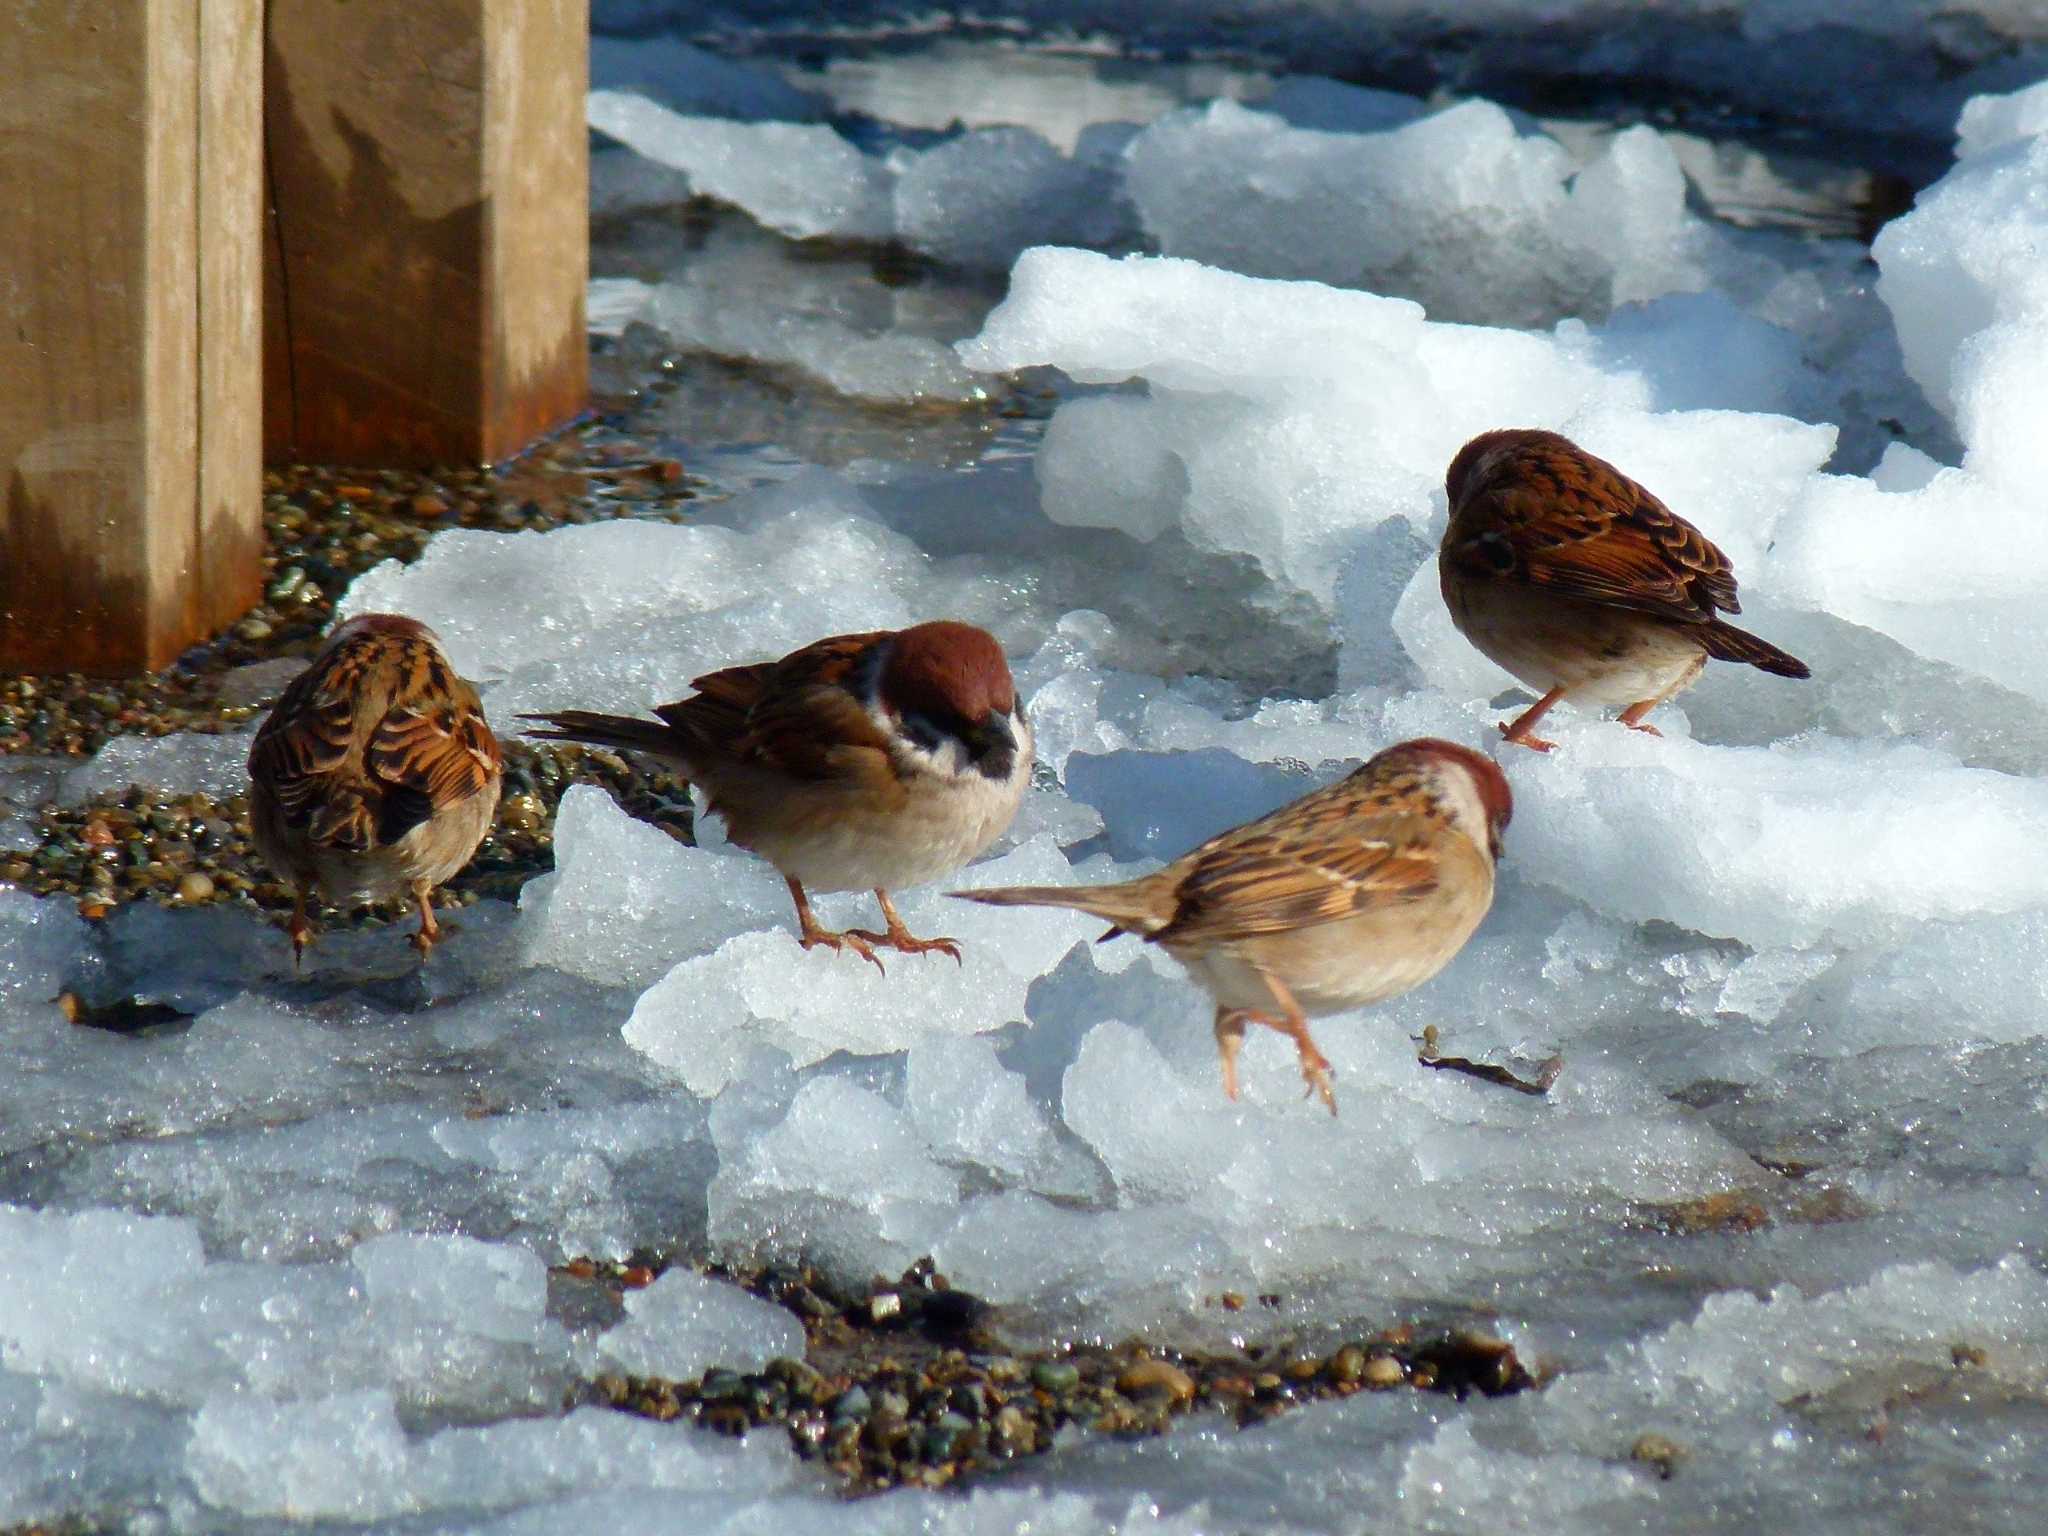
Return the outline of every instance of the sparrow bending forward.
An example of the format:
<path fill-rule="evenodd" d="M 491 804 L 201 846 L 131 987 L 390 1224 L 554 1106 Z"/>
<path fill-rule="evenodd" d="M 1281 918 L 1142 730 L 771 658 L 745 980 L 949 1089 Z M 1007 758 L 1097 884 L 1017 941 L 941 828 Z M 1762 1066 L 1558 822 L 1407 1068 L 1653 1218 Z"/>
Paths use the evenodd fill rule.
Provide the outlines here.
<path fill-rule="evenodd" d="M 947 875 L 986 849 L 1012 822 L 1032 773 L 1034 744 L 1006 659 L 994 636 L 965 622 L 935 621 L 905 629 L 828 637 L 773 662 L 727 668 L 693 680 L 695 696 L 654 709 L 658 721 L 574 711 L 525 716 L 551 726 L 528 735 L 641 752 L 675 766 L 703 791 L 734 843 L 766 858 L 785 878 L 796 906 L 802 946 L 852 950 L 882 968 L 875 947 L 961 956 L 957 940 L 915 938 L 905 927 L 887 892 Z M 814 918 L 806 891 L 873 890 L 887 930 L 824 930 Z"/>
<path fill-rule="evenodd" d="M 1709 657 L 1742 662 L 1791 679 L 1811 676 L 1806 664 L 1718 616 L 1741 611 L 1730 561 L 1697 529 L 1624 473 L 1554 432 L 1520 429 L 1482 433 L 1459 450 L 1446 473 L 1450 518 L 1439 551 L 1441 590 L 1455 626 L 1477 649 L 1541 695 L 1535 705 L 1501 728 L 1508 740 L 1545 752 L 1555 745 L 1532 734 L 1537 722 L 1560 700 L 1624 707 L 1619 721 L 1633 729 L 1659 734 L 1643 717 L 1696 680 Z"/>
<path fill-rule="evenodd" d="M 1293 1039 L 1308 1087 L 1335 1113 L 1329 1065 L 1311 1038 L 1307 1020 L 1396 997 L 1434 976 L 1458 953 L 1491 906 L 1501 835 L 1512 815 L 1512 796 L 1499 766 L 1476 751 L 1440 739 L 1419 739 L 1388 747 L 1346 778 L 1216 837 L 1149 876 L 1110 886 L 985 888 L 952 895 L 998 905 L 1043 905 L 1080 909 L 1112 923 L 1107 939 L 1127 932 L 1165 947 L 1216 1000 L 1214 1025 L 1226 1097 L 1238 1097 L 1237 1058 L 1248 1024 L 1263 1024 Z"/>
<path fill-rule="evenodd" d="M 363 614 L 338 626 L 309 668 L 291 683 L 256 735 L 249 758 L 252 839 L 266 863 L 295 886 L 295 907 L 288 928 L 297 960 L 313 936 L 305 905 L 311 887 L 335 905 L 361 904 L 410 893 L 422 918 L 414 943 L 424 958 L 440 936 L 430 892 L 467 865 L 493 823 L 502 781 L 501 748 L 485 720 L 475 688 L 455 674 L 432 630 L 414 619 L 394 614 Z"/>

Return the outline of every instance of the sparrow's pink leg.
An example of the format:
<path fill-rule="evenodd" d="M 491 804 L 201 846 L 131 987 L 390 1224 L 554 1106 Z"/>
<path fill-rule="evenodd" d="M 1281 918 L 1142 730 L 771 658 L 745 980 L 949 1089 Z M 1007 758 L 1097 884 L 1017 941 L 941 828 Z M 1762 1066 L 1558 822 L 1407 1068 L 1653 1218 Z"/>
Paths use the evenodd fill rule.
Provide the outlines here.
<path fill-rule="evenodd" d="M 414 883 L 413 893 L 419 908 L 421 919 L 420 928 L 410 941 L 423 961 L 429 957 L 440 936 L 440 930 L 431 904 L 429 884 L 423 881 Z"/>
<path fill-rule="evenodd" d="M 1214 1030 L 1221 1060 L 1223 1090 L 1227 1099 L 1235 1102 L 1239 1096 L 1237 1059 L 1243 1043 L 1247 1022 L 1257 1017 L 1246 1010 L 1233 1010 L 1219 1007 L 1215 1013 Z"/>
<path fill-rule="evenodd" d="M 301 967 L 304 950 L 310 945 L 314 934 L 314 929 L 306 914 L 306 901 L 303 889 L 294 887 L 295 900 L 293 912 L 286 929 L 293 946 L 295 974 Z"/>
<path fill-rule="evenodd" d="M 1649 699 L 1630 705 L 1618 718 L 1620 723 L 1629 728 L 1659 737 L 1663 734 L 1653 725 L 1646 723 L 1645 718 L 1661 701 L 1661 699 Z"/>
<path fill-rule="evenodd" d="M 1533 728 L 1541 718 L 1565 696 L 1567 690 L 1561 685 L 1553 688 L 1512 722 L 1501 724 L 1500 729 L 1505 740 L 1544 752 L 1553 750 L 1555 743 L 1532 735 Z"/>
<path fill-rule="evenodd" d="M 816 920 L 803 887 L 796 879 L 786 877 L 786 883 L 794 900 L 800 924 L 799 942 L 805 950 L 822 945 L 835 951 L 849 949 L 875 965 L 886 974 L 886 969 L 869 944 L 867 936 L 855 931 L 835 932 L 822 928 Z"/>
<path fill-rule="evenodd" d="M 1297 1047 L 1302 1073 L 1310 1091 L 1317 1095 L 1334 1117 L 1337 1111 L 1330 1075 L 1330 1064 L 1317 1047 L 1310 1034 L 1307 1019 L 1288 987 L 1276 976 L 1262 972 L 1262 978 L 1284 1010 L 1283 1020 L 1260 1019 L 1265 1023 L 1292 1038 Z"/>
<path fill-rule="evenodd" d="M 958 963 L 963 963 L 959 942 L 951 938 L 918 939 L 908 931 L 885 890 L 877 888 L 874 892 L 885 918 L 887 932 L 877 933 L 871 930 L 849 930 L 847 937 L 857 937 L 869 943 L 912 954 L 936 951 L 951 956 Z"/>
<path fill-rule="evenodd" d="M 1227 1098 L 1236 1099 L 1236 1056 L 1247 1023 L 1257 1023 L 1288 1036 L 1297 1047 L 1302 1073 L 1310 1091 L 1316 1094 L 1333 1115 L 1337 1113 L 1329 1063 L 1312 1040 L 1306 1018 L 1287 986 L 1277 977 L 1263 970 L 1260 974 L 1283 1011 L 1280 1018 L 1249 1009 L 1217 1010 L 1215 1029 L 1224 1065 L 1224 1085 Z"/>

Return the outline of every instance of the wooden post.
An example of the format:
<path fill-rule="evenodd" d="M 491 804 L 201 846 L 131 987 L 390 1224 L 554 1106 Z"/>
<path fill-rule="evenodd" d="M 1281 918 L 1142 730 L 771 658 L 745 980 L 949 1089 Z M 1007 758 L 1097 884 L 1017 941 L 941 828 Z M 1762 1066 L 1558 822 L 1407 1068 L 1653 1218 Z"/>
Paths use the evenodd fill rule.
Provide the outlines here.
<path fill-rule="evenodd" d="M 0 249 L 0 667 L 123 674 L 164 665 L 185 646 L 230 622 L 260 598 L 262 536 L 257 278 L 260 256 L 261 126 L 257 83 L 260 0 L 141 0 L 82 5 L 70 0 L 7 0 L 0 17 Z"/>
<path fill-rule="evenodd" d="M 588 264 L 587 0 L 270 0 L 264 94 L 273 221 L 266 257 L 265 452 L 274 459 L 371 464 L 491 462 L 514 453 L 584 408 L 588 349 L 582 315 Z"/>

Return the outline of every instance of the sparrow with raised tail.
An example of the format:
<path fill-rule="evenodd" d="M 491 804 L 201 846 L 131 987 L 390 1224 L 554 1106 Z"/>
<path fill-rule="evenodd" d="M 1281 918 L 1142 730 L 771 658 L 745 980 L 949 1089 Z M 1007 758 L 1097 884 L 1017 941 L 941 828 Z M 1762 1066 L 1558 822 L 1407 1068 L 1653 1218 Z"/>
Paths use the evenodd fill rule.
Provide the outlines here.
<path fill-rule="evenodd" d="M 1071 907 L 1110 921 L 1109 938 L 1128 933 L 1166 948 L 1216 1000 L 1214 1024 L 1226 1097 L 1238 1095 L 1237 1058 L 1248 1024 L 1263 1024 L 1293 1039 L 1308 1087 L 1335 1113 L 1329 1065 L 1311 1038 L 1307 1020 L 1396 997 L 1434 976 L 1459 952 L 1490 907 L 1501 836 L 1512 815 L 1511 789 L 1497 764 L 1477 751 L 1442 740 L 1421 738 L 1387 748 L 1347 777 L 1249 823 L 1216 836 L 1157 872 L 1133 881 L 1104 886 L 995 888 L 951 893 L 980 903 Z"/>
<path fill-rule="evenodd" d="M 796 906 L 802 946 L 851 950 L 880 967 L 877 946 L 912 954 L 935 950 L 961 959 L 957 940 L 915 937 L 907 930 L 887 893 L 949 874 L 987 848 L 1012 822 L 1032 773 L 1034 744 L 1005 656 L 993 635 L 964 622 L 934 621 L 905 629 L 828 637 L 772 662 L 732 667 L 694 679 L 695 696 L 656 708 L 657 721 L 576 711 L 525 716 L 550 726 L 527 734 L 643 753 L 672 765 L 701 789 L 734 843 L 766 858 L 784 876 Z M 830 931 L 817 924 L 807 891 L 873 890 L 887 929 Z"/>
<path fill-rule="evenodd" d="M 1517 429 L 1486 432 L 1467 443 L 1452 460 L 1445 478 L 1451 514 L 1438 554 L 1442 592 L 1455 626 L 1477 649 L 1541 695 L 1535 705 L 1501 728 L 1508 740 L 1545 752 L 1555 745 L 1532 734 L 1538 721 L 1562 699 L 1622 708 L 1621 724 L 1657 735 L 1645 716 L 1696 680 L 1709 657 L 1741 662 L 1784 677 L 1808 678 L 1806 664 L 1718 616 L 1741 611 L 1728 558 L 1695 527 L 1618 469 L 1551 431 Z"/>
<path fill-rule="evenodd" d="M 305 908 L 311 888 L 335 905 L 354 905 L 410 894 L 422 920 L 414 943 L 424 958 L 440 937 L 430 893 L 467 864 L 493 824 L 502 782 L 502 755 L 472 686 L 454 673 L 434 631 L 408 616 L 372 613 L 351 618 L 336 629 L 309 668 L 292 681 L 256 735 L 249 758 L 252 839 L 265 861 L 294 886 L 296 900 L 288 930 L 297 959 L 313 936 Z"/>

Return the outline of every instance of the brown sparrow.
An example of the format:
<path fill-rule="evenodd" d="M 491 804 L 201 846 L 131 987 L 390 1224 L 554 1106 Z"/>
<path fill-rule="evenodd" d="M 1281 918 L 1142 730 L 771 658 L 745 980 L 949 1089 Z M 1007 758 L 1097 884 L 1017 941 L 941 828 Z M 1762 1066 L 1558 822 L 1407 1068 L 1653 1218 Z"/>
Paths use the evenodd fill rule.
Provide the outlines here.
<path fill-rule="evenodd" d="M 951 893 L 980 903 L 1073 907 L 1110 921 L 1109 938 L 1126 932 L 1164 946 L 1217 1001 L 1214 1024 L 1226 1097 L 1238 1097 L 1237 1058 L 1248 1023 L 1264 1024 L 1293 1039 L 1308 1086 L 1335 1112 L 1328 1063 L 1310 1037 L 1307 1020 L 1395 997 L 1432 978 L 1458 953 L 1490 907 L 1501 835 L 1513 812 L 1509 785 L 1497 764 L 1477 751 L 1437 739 L 1418 739 L 1387 748 L 1349 776 L 1247 824 L 1222 833 L 1152 875 L 1110 886 L 994 888 Z"/>
<path fill-rule="evenodd" d="M 472 686 L 454 673 L 432 629 L 409 617 L 372 613 L 351 618 L 336 629 L 310 667 L 290 684 L 257 734 L 249 758 L 252 838 L 265 861 L 294 885 L 296 900 L 288 931 L 298 958 L 313 935 L 305 904 L 310 886 L 336 905 L 368 903 L 410 893 L 422 920 L 414 943 L 424 957 L 439 937 L 430 891 L 466 866 L 493 823 L 502 781 L 501 753 Z"/>
<path fill-rule="evenodd" d="M 1458 452 L 1446 473 L 1450 518 L 1438 554 L 1442 592 L 1455 626 L 1477 649 L 1541 695 L 1535 705 L 1501 728 L 1507 739 L 1544 752 L 1554 745 L 1531 734 L 1539 719 L 1564 697 L 1596 705 L 1624 705 L 1621 724 L 1657 735 L 1643 717 L 1696 680 L 1708 657 L 1747 663 L 1780 676 L 1807 678 L 1805 663 L 1721 619 L 1717 612 L 1740 613 L 1736 583 L 1728 558 L 1698 530 L 1617 468 L 1549 430 L 1498 430 L 1477 436 Z"/>
<path fill-rule="evenodd" d="M 966 623 L 940 620 L 901 630 L 827 637 L 776 661 L 728 668 L 694 679 L 695 696 L 654 709 L 659 721 L 575 711 L 526 716 L 553 727 L 530 735 L 642 752 L 675 766 L 705 793 L 710 811 L 724 818 L 731 841 L 766 858 L 785 877 L 796 906 L 802 946 L 851 950 L 881 967 L 877 945 L 912 954 L 936 950 L 960 959 L 957 940 L 915 938 L 904 926 L 887 892 L 949 874 L 988 847 L 1012 822 L 1032 773 L 1034 743 L 1004 653 L 991 634 Z M 887 930 L 824 930 L 811 911 L 807 891 L 874 890 Z"/>

